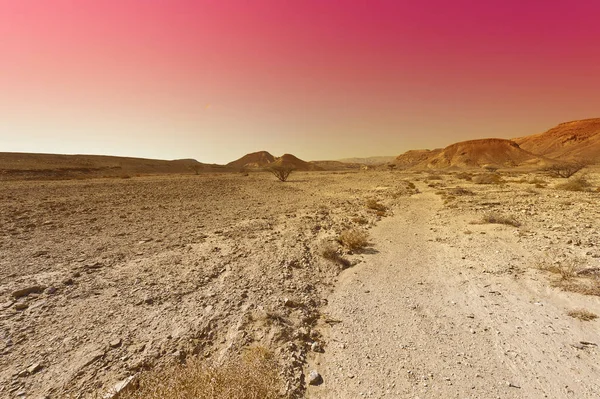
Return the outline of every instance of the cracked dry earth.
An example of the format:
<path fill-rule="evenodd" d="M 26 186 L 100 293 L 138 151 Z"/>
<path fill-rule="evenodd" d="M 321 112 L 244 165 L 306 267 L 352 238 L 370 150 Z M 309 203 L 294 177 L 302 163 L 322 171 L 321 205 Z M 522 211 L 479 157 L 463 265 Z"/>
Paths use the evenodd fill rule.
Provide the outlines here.
<path fill-rule="evenodd" d="M 267 174 L 178 176 L 35 182 L 1 182 L 0 191 L 0 398 L 85 398 L 104 394 L 115 384 L 141 372 L 197 355 L 217 362 L 254 343 L 270 347 L 279 358 L 289 397 L 330 398 L 599 398 L 599 320 L 581 321 L 567 315 L 568 310 L 585 309 L 600 316 L 599 297 L 567 292 L 551 285 L 555 275 L 534 268 L 541 262 L 561 263 L 576 258 L 583 268 L 593 271 L 600 267 L 600 193 L 573 193 L 552 188 L 561 181 L 536 174 L 508 174 L 501 185 L 476 185 L 451 172 L 432 177 L 425 173 L 368 171 L 357 173 L 296 173 L 284 184 Z M 335 242 L 341 231 L 351 228 L 369 229 L 372 246 L 362 253 L 350 253 Z M 522 226 L 471 223 L 491 212 L 516 217 Z M 321 256 L 323 247 L 333 245 L 353 266 L 345 270 Z M 389 207 L 384 215 L 364 206 L 369 198 Z M 312 369 L 321 373 L 323 384 L 309 387 L 307 377 Z M 543 189 L 526 182 L 544 179 Z"/>

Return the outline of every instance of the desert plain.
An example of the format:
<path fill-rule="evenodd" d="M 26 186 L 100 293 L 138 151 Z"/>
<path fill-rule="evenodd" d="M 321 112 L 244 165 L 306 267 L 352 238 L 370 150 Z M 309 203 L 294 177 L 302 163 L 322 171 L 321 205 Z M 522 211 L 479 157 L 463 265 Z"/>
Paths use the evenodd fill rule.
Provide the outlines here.
<path fill-rule="evenodd" d="M 538 170 L 427 171 L 384 169 L 294 172 L 286 183 L 265 172 L 187 174 L 57 180 L 5 180 L 0 188 L 0 398 L 124 398 L 140 376 L 194 358 L 216 365 L 258 344 L 274 354 L 282 384 L 277 388 L 282 397 L 337 398 L 597 398 L 600 394 L 599 338 L 600 286 L 600 172 L 593 165 L 580 171 L 590 188 L 582 192 L 560 189 L 565 180 Z M 339 237 L 349 233 L 366 233 L 366 240 L 353 247 Z"/>

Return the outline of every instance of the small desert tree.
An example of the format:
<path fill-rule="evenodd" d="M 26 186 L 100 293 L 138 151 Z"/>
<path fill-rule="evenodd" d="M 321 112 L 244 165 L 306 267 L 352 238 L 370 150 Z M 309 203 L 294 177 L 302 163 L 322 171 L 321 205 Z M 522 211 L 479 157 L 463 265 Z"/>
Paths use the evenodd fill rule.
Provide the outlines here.
<path fill-rule="evenodd" d="M 196 175 L 199 175 L 202 169 L 202 165 L 198 164 L 194 164 L 190 166 L 189 165 L 189 169 L 193 171 Z"/>
<path fill-rule="evenodd" d="M 571 163 L 563 163 L 551 165 L 544 169 L 547 172 L 552 176 L 555 177 L 569 178 L 582 169 L 586 166 L 585 162 L 573 162 Z"/>
<path fill-rule="evenodd" d="M 289 176 L 295 168 L 291 165 L 274 165 L 266 169 L 270 172 L 280 180 L 280 181 L 285 182 L 288 178 Z"/>

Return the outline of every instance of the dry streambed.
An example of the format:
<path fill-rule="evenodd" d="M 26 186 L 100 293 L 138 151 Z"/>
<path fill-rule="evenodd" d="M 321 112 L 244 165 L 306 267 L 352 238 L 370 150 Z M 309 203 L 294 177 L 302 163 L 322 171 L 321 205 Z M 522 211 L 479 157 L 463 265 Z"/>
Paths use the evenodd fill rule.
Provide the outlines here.
<path fill-rule="evenodd" d="M 320 371 L 323 383 L 309 389 L 309 397 L 320 398 L 350 397 L 511 397 L 596 398 L 600 392 L 598 381 L 599 325 L 590 315 L 600 315 L 600 302 L 597 296 L 584 294 L 580 288 L 598 285 L 600 227 L 597 216 L 600 209 L 597 192 L 571 192 L 555 189 L 562 181 L 541 175 L 501 176 L 505 183 L 476 184 L 455 174 L 425 175 L 415 178 L 424 194 L 408 200 L 392 219 L 386 219 L 373 232 L 378 251 L 361 264 L 344 272 L 324 311 L 340 322 L 323 330 L 328 343 L 324 353 L 311 357 L 310 368 Z M 538 179 L 546 183 L 526 183 Z M 577 264 L 574 272 L 568 265 Z"/>

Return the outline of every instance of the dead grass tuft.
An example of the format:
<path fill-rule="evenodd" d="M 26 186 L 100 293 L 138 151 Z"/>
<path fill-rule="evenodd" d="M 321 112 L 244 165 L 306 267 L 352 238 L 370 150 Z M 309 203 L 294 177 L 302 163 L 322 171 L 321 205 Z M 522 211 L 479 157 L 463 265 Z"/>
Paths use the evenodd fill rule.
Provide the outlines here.
<path fill-rule="evenodd" d="M 454 187 L 456 188 L 452 188 L 448 189 L 448 193 L 451 195 L 455 196 L 474 195 L 474 192 L 470 190 L 460 187 Z"/>
<path fill-rule="evenodd" d="M 355 229 L 346 230 L 341 233 L 338 240 L 342 245 L 351 250 L 359 250 L 365 248 L 368 244 L 368 235 L 366 231 Z"/>
<path fill-rule="evenodd" d="M 590 321 L 595 319 L 599 317 L 594 313 L 584 309 L 575 309 L 567 312 L 567 314 L 571 317 L 576 318 L 583 321 Z"/>
<path fill-rule="evenodd" d="M 482 217 L 481 221 L 472 223 L 475 224 L 500 224 L 509 225 L 515 227 L 520 227 L 521 223 L 512 216 L 506 216 L 495 213 L 487 213 Z"/>
<path fill-rule="evenodd" d="M 255 347 L 249 349 L 241 356 L 218 366 L 213 366 L 200 359 L 194 358 L 189 360 L 183 365 L 173 365 L 162 370 L 152 371 L 141 374 L 138 383 L 138 389 L 120 394 L 118 399 L 257 399 L 261 398 L 268 399 L 282 398 L 283 381 L 278 372 L 278 364 L 270 351 L 263 347 Z"/>
<path fill-rule="evenodd" d="M 351 266 L 351 262 L 349 260 L 342 257 L 337 250 L 337 249 L 332 246 L 327 246 L 322 250 L 321 254 L 324 258 L 333 262 L 339 265 L 344 269 L 345 269 Z"/>
<path fill-rule="evenodd" d="M 571 179 L 564 183 L 556 185 L 555 188 L 568 191 L 574 191 L 576 192 L 587 191 L 591 185 L 584 177 L 577 177 L 579 178 Z"/>
<path fill-rule="evenodd" d="M 498 174 L 488 173 L 490 174 L 481 174 L 473 177 L 472 179 L 473 183 L 478 184 L 499 184 L 503 183 L 503 181 L 502 177 Z"/>
<path fill-rule="evenodd" d="M 583 294 L 583 295 L 600 296 L 600 276 L 598 272 L 598 268 L 584 268 L 585 260 L 577 258 L 570 258 L 560 262 L 555 262 L 543 261 L 536 265 L 537 269 L 549 272 L 557 277 L 551 282 L 551 286 L 559 288 L 565 291 Z"/>
<path fill-rule="evenodd" d="M 466 172 L 462 172 L 457 174 L 456 173 L 456 177 L 460 179 L 462 179 L 466 181 L 472 181 L 473 177 L 474 176 L 470 173 Z"/>
<path fill-rule="evenodd" d="M 356 223 L 362 225 L 368 224 L 368 220 L 366 218 L 362 217 L 355 217 L 351 219 L 354 223 Z"/>
<path fill-rule="evenodd" d="M 374 199 L 369 199 L 366 203 L 366 207 L 369 209 L 377 211 L 385 212 L 387 209 L 387 207 L 376 200 Z"/>

